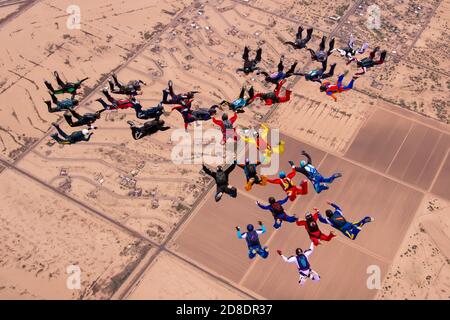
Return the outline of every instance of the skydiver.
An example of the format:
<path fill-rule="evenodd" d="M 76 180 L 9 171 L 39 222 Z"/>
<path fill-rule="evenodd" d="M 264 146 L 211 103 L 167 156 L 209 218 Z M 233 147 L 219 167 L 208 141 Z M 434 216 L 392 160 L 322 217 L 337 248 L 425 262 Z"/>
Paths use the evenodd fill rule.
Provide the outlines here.
<path fill-rule="evenodd" d="M 68 82 L 64 82 L 60 77 L 57 71 L 54 71 L 54 75 L 57 82 L 59 86 L 59 88 L 55 90 L 50 82 L 46 81 L 44 81 L 45 85 L 54 95 L 68 93 L 74 96 L 77 94 L 77 90 L 81 87 L 82 83 L 88 79 L 90 79 L 88 77 L 74 83 Z"/>
<path fill-rule="evenodd" d="M 224 171 L 221 165 L 217 167 L 216 171 L 211 170 L 203 164 L 203 169 L 206 174 L 210 176 L 214 179 L 216 184 L 216 188 L 215 201 L 218 202 L 220 201 L 224 193 L 227 194 L 233 198 L 237 198 L 237 189 L 234 187 L 229 185 L 229 174 L 234 170 L 236 166 L 236 161 L 232 164 Z"/>
<path fill-rule="evenodd" d="M 279 171 L 279 178 L 275 179 L 268 179 L 267 182 L 280 185 L 281 187 L 286 193 L 290 200 L 293 201 L 296 199 L 297 195 L 306 195 L 308 191 L 308 187 L 307 180 L 303 180 L 300 185 L 301 186 L 296 186 L 292 179 L 295 177 L 296 173 L 295 167 L 293 165 L 291 173 L 287 174 L 283 171 Z"/>
<path fill-rule="evenodd" d="M 304 76 L 307 81 L 317 82 L 321 83 L 322 81 L 323 80 L 333 76 L 336 65 L 336 63 L 331 64 L 330 69 L 327 73 L 326 71 L 327 67 L 327 61 L 323 61 L 322 64 L 322 68 L 318 69 L 315 69 L 307 73 L 296 72 L 295 74 L 300 76 Z"/>
<path fill-rule="evenodd" d="M 320 230 L 317 223 L 318 217 L 318 211 L 316 208 L 316 213 L 315 211 L 314 215 L 308 212 L 307 212 L 305 216 L 305 220 L 297 220 L 296 224 L 298 225 L 296 226 L 304 226 L 311 240 L 314 244 L 315 246 L 319 245 L 321 240 L 324 241 L 329 241 L 336 236 L 333 232 L 331 232 L 327 235 L 323 234 Z"/>
<path fill-rule="evenodd" d="M 243 72 L 246 76 L 247 75 L 255 71 L 259 70 L 259 66 L 258 68 L 257 65 L 262 59 L 262 48 L 257 49 L 255 58 L 253 60 L 249 60 L 249 49 L 246 45 L 244 51 L 242 58 L 244 62 L 243 68 L 239 68 L 235 71 L 239 72 Z"/>
<path fill-rule="evenodd" d="M 256 255 L 256 254 L 260 255 L 264 259 L 268 258 L 269 253 L 267 247 L 263 248 L 261 244 L 259 239 L 259 235 L 263 234 L 267 231 L 265 227 L 261 221 L 259 221 L 260 229 L 255 230 L 252 224 L 247 225 L 247 232 L 241 233 L 240 228 L 236 225 L 237 235 L 239 239 L 245 239 L 247 243 L 248 249 L 248 258 L 253 259 Z"/>
<path fill-rule="evenodd" d="M 325 46 L 326 36 L 323 36 L 319 47 L 319 51 L 317 51 L 317 52 L 310 48 L 307 49 L 310 53 L 313 61 L 322 62 L 326 61 L 331 54 L 332 54 L 334 47 L 335 40 L 336 39 L 332 38 L 329 43 L 329 47 L 328 51 L 325 51 Z"/>
<path fill-rule="evenodd" d="M 116 99 L 112 97 L 106 88 L 102 90 L 102 92 L 111 104 L 106 103 L 102 98 L 96 99 L 106 110 L 125 109 L 131 108 L 139 104 L 136 98 L 134 97 L 133 97 L 129 99 Z"/>
<path fill-rule="evenodd" d="M 337 101 L 337 96 L 336 98 L 335 93 L 339 93 L 347 91 L 352 89 L 354 84 L 355 78 L 351 78 L 353 79 L 345 86 L 342 85 L 342 82 L 345 76 L 345 73 L 339 76 L 336 84 L 332 84 L 328 81 L 325 81 L 321 83 L 320 90 L 322 92 L 324 92 L 331 97 L 335 101 Z"/>
<path fill-rule="evenodd" d="M 248 91 L 248 96 L 249 97 L 245 98 L 245 91 L 246 91 L 245 87 L 242 87 L 240 93 L 239 98 L 231 102 L 224 100 L 219 104 L 222 105 L 226 105 L 230 108 L 229 109 L 235 112 L 242 113 L 246 111 L 242 109 L 245 107 L 248 106 L 251 102 L 254 95 L 254 90 L 252 86 Z"/>
<path fill-rule="evenodd" d="M 72 109 L 69 109 L 64 115 L 64 117 L 67 123 L 72 127 L 77 127 L 86 125 L 89 126 L 93 124 L 96 120 L 100 119 L 101 113 L 107 110 L 103 109 L 98 111 L 94 113 L 87 113 L 83 115 L 78 114 L 77 112 Z M 73 122 L 72 116 L 73 117 L 77 119 L 77 121 Z M 68 113 L 70 112 L 71 114 Z"/>
<path fill-rule="evenodd" d="M 261 164 L 260 160 L 255 163 L 250 163 L 250 159 L 246 158 L 244 164 L 237 164 L 237 166 L 244 170 L 244 175 L 245 173 L 247 183 L 245 187 L 246 191 L 250 191 L 251 190 L 253 185 L 256 184 L 263 186 L 267 185 L 267 177 L 263 176 L 259 176 L 257 172 L 257 167 Z"/>
<path fill-rule="evenodd" d="M 279 141 L 278 145 L 272 147 L 268 140 L 268 135 L 270 130 L 266 123 L 262 123 L 261 126 L 263 130 L 261 135 L 258 130 L 253 130 L 253 132 L 249 130 L 245 130 L 246 134 L 240 136 L 244 141 L 248 143 L 255 144 L 257 149 L 262 152 L 263 159 L 262 163 L 266 164 L 270 163 L 272 154 L 275 153 L 280 155 L 284 153 L 285 147 L 285 141 Z"/>
<path fill-rule="evenodd" d="M 276 85 L 282 80 L 286 79 L 294 75 L 298 75 L 295 73 L 295 69 L 297 65 L 297 62 L 293 63 L 290 68 L 287 72 L 284 72 L 284 67 L 283 62 L 284 58 L 283 55 L 280 59 L 278 66 L 278 71 L 275 73 L 269 74 L 268 72 L 264 71 L 257 71 L 257 75 L 261 74 L 265 76 L 265 81 Z"/>
<path fill-rule="evenodd" d="M 229 119 L 227 114 L 226 113 L 222 114 L 222 120 L 219 120 L 214 117 L 212 119 L 213 123 L 219 126 L 223 136 L 222 143 L 223 144 L 225 144 L 228 139 L 233 137 L 234 141 L 238 141 L 238 137 L 236 134 L 236 130 L 234 126 L 234 124 L 237 119 L 237 113 L 235 112 L 233 116 Z"/>
<path fill-rule="evenodd" d="M 289 199 L 289 196 L 286 196 L 284 199 L 276 201 L 274 197 L 269 197 L 268 202 L 269 200 L 269 205 L 264 205 L 256 201 L 256 203 L 261 209 L 268 210 L 272 213 L 274 219 L 274 223 L 273 228 L 277 229 L 281 227 L 283 221 L 290 222 L 288 223 L 293 223 L 297 221 L 299 219 L 295 216 L 296 215 L 292 216 L 287 215 L 282 205 L 286 203 Z"/>
<path fill-rule="evenodd" d="M 50 92 L 50 94 L 52 101 L 47 100 L 48 101 L 44 101 L 48 108 L 48 112 L 52 113 L 64 111 L 68 110 L 79 105 L 79 101 L 78 100 L 73 98 L 73 97 L 65 99 L 59 101 L 55 95 L 56 94 L 54 94 Z M 55 106 L 56 107 L 52 107 L 52 102 Z"/>
<path fill-rule="evenodd" d="M 351 60 L 358 54 L 363 54 L 368 47 L 370 45 L 367 43 L 363 43 L 361 47 L 358 49 L 354 49 L 355 44 L 355 40 L 353 36 L 351 34 L 346 48 L 336 48 L 332 50 L 334 51 L 332 52 L 337 51 L 341 54 L 340 55 L 350 60 Z"/>
<path fill-rule="evenodd" d="M 192 100 L 186 101 L 184 105 L 176 106 L 172 108 L 171 112 L 175 110 L 181 114 L 183 118 L 185 130 L 187 130 L 189 124 L 198 121 L 206 121 L 211 120 L 213 116 L 217 114 L 217 108 L 221 109 L 221 107 L 216 105 L 211 106 L 209 109 L 203 108 L 199 108 L 195 110 L 191 110 L 192 106 Z"/>
<path fill-rule="evenodd" d="M 82 131 L 76 131 L 72 133 L 69 135 L 64 132 L 59 126 L 57 123 L 52 123 L 52 124 L 56 129 L 58 133 L 52 134 L 51 137 L 60 144 L 64 145 L 68 145 L 77 143 L 83 141 L 89 141 L 93 133 L 89 132 L 89 130 L 96 128 L 91 126 L 87 129 L 83 129 Z M 59 136 L 61 134 L 62 138 Z"/>
<path fill-rule="evenodd" d="M 307 158 L 307 161 L 301 160 L 299 167 L 295 167 L 294 162 L 289 160 L 290 165 L 295 168 L 296 171 L 304 175 L 310 180 L 313 185 L 316 192 L 320 193 L 325 190 L 327 190 L 330 188 L 325 184 L 330 184 L 337 178 L 341 177 L 343 175 L 340 173 L 334 173 L 331 177 L 327 178 L 323 177 L 318 171 L 312 164 L 312 161 L 310 155 L 304 151 L 300 153 Z"/>
<path fill-rule="evenodd" d="M 250 99 L 249 103 L 251 103 L 256 99 L 258 98 L 264 101 L 266 105 L 270 106 L 273 105 L 271 104 L 289 102 L 292 91 L 287 89 L 286 88 L 285 94 L 284 96 L 280 96 L 280 92 L 285 80 L 281 80 L 273 91 L 266 93 L 257 93 Z"/>
<path fill-rule="evenodd" d="M 156 133 L 159 131 L 165 131 L 171 128 L 163 125 L 165 124 L 164 120 L 158 119 L 160 120 L 153 120 L 145 122 L 141 127 L 137 127 L 133 121 L 127 121 L 127 122 L 130 126 L 131 131 L 132 133 L 132 137 L 136 140 L 142 139 L 143 137 L 151 135 Z"/>
<path fill-rule="evenodd" d="M 352 223 L 347 221 L 344 216 L 339 206 L 330 202 L 326 202 L 336 210 L 334 212 L 328 208 L 326 211 L 326 217 L 324 217 L 319 213 L 318 217 L 320 222 L 331 225 L 331 226 L 340 231 L 347 237 L 352 240 L 355 240 L 361 229 L 366 223 L 374 222 L 374 218 L 367 216 L 360 221 L 356 223 Z"/>
<path fill-rule="evenodd" d="M 163 96 L 162 103 L 165 104 L 183 104 L 188 101 L 194 98 L 194 95 L 200 92 L 196 91 L 190 91 L 186 93 L 182 94 L 175 94 L 173 88 L 173 84 L 172 80 L 169 80 L 168 84 L 168 88 L 164 89 L 163 92 Z M 170 100 L 168 99 L 169 97 L 170 95 Z"/>
<path fill-rule="evenodd" d="M 353 60 L 357 62 L 357 66 L 361 68 L 361 71 L 357 73 L 353 76 L 353 80 L 358 78 L 362 75 L 366 73 L 367 70 L 375 66 L 376 65 L 380 65 L 384 63 L 387 54 L 386 50 L 381 51 L 380 54 L 380 58 L 377 60 L 375 60 L 375 56 L 378 51 L 379 51 L 379 47 L 377 47 L 370 53 L 369 57 L 363 58 L 362 60 L 358 60 L 355 56 L 346 64 L 350 64 Z"/>
<path fill-rule="evenodd" d="M 300 276 L 299 281 L 299 285 L 304 285 L 307 279 L 310 279 L 314 281 L 320 281 L 320 276 L 316 271 L 312 270 L 308 259 L 311 254 L 314 250 L 314 245 L 312 242 L 308 250 L 304 251 L 300 248 L 296 248 L 296 255 L 288 258 L 283 255 L 281 250 L 277 250 L 277 253 L 282 257 L 285 262 L 290 263 L 295 263 L 297 267 Z"/>
<path fill-rule="evenodd" d="M 311 40 L 313 31 L 313 28 L 308 28 L 306 37 L 303 40 L 302 36 L 303 30 L 304 30 L 302 26 L 299 26 L 296 36 L 295 42 L 289 41 L 288 41 L 284 43 L 290 45 L 295 49 L 302 49 L 307 47 L 307 43 Z"/>
<path fill-rule="evenodd" d="M 118 81 L 117 75 L 113 73 L 112 76 L 113 80 L 108 80 L 111 92 L 115 94 L 121 94 L 131 96 L 141 95 L 142 93 L 141 85 L 146 85 L 145 81 L 139 80 L 133 80 L 129 81 L 126 85 Z"/>
<path fill-rule="evenodd" d="M 138 103 L 133 104 L 132 108 L 135 110 L 137 118 L 143 120 L 154 119 L 159 120 L 161 116 L 165 113 L 164 107 L 161 101 L 157 106 L 147 109 L 143 110 L 142 104 Z"/>

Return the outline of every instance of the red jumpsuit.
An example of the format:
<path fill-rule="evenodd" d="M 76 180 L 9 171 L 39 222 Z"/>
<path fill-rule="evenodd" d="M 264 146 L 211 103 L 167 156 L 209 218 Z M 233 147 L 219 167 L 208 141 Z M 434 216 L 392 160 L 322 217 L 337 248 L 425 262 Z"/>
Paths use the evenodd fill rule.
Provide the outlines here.
<path fill-rule="evenodd" d="M 269 106 L 275 103 L 283 103 L 289 101 L 292 91 L 286 89 L 285 96 L 279 96 L 284 80 L 283 80 L 278 83 L 278 84 L 276 88 L 273 92 L 265 93 L 257 93 L 250 99 L 249 104 L 255 100 L 257 98 L 264 100 L 265 104 Z"/>
<path fill-rule="evenodd" d="M 328 241 L 329 241 L 335 236 L 331 231 L 329 235 L 327 235 L 323 234 L 320 230 L 317 224 L 318 217 L 318 213 L 316 212 L 313 216 L 313 220 L 300 220 L 296 221 L 297 226 L 304 226 L 308 233 L 311 240 L 314 244 L 316 247 L 319 243 L 319 240 Z"/>
<path fill-rule="evenodd" d="M 293 201 L 295 200 L 297 195 L 306 195 L 308 191 L 308 187 L 307 180 L 303 180 L 300 185 L 301 186 L 296 186 L 292 180 L 294 176 L 295 178 L 296 172 L 295 167 L 293 167 L 292 171 L 285 177 L 287 178 L 268 179 L 267 182 L 274 184 L 279 184 L 289 197 L 290 200 Z"/>
<path fill-rule="evenodd" d="M 228 120 L 226 122 L 212 118 L 212 120 L 215 124 L 219 126 L 222 132 L 223 136 L 223 143 L 226 143 L 227 139 L 232 137 L 236 142 L 238 138 L 236 134 L 236 130 L 233 126 L 234 123 L 237 119 L 237 113 L 235 112 L 233 116 Z"/>
<path fill-rule="evenodd" d="M 127 109 L 133 107 L 133 103 L 129 102 L 131 101 L 127 99 L 120 99 L 115 101 L 115 105 L 117 105 L 117 109 Z"/>

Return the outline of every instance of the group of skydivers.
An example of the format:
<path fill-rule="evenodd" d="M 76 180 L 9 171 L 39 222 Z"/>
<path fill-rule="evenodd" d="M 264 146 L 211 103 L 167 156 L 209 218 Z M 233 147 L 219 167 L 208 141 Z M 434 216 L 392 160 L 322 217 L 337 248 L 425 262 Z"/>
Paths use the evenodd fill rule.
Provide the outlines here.
<path fill-rule="evenodd" d="M 221 130 L 224 144 L 230 139 L 236 141 L 240 139 L 255 144 L 262 155 L 261 161 L 252 164 L 249 159 L 239 165 L 235 159 L 233 164 L 225 169 L 220 166 L 213 170 L 203 165 L 204 172 L 212 177 L 216 183 L 215 199 L 217 203 L 225 193 L 236 199 L 238 190 L 229 184 L 229 175 L 237 166 L 243 169 L 247 182 L 244 188 L 249 192 L 254 185 L 278 184 L 286 194 L 285 198 L 280 200 L 270 197 L 267 204 L 256 203 L 261 209 L 270 211 L 274 219 L 274 228 L 279 230 L 283 221 L 305 227 L 312 242 L 308 250 L 297 249 L 294 256 L 287 258 L 278 250 L 279 255 L 287 262 L 296 264 L 300 275 L 299 283 L 303 285 L 307 279 L 320 280 L 319 274 L 311 269 L 308 258 L 320 241 L 329 241 L 335 236 L 332 231 L 327 235 L 320 231 L 317 221 L 330 225 L 340 231 L 351 240 L 355 240 L 363 225 L 374 220 L 369 216 L 356 223 L 347 221 L 338 205 L 328 202 L 335 210 L 326 210 L 324 218 L 316 207 L 314 215 L 308 212 L 303 220 L 287 214 L 282 206 L 288 201 L 294 201 L 298 195 L 308 194 L 308 179 L 318 194 L 327 189 L 331 183 L 342 175 L 338 172 L 327 178 L 321 175 L 312 163 L 310 155 L 302 150 L 302 155 L 307 159 L 300 161 L 298 168 L 293 162 L 289 161 L 292 170 L 288 173 L 281 171 L 276 179 L 270 179 L 257 173 L 257 166 L 270 163 L 272 153 L 282 154 L 284 150 L 283 140 L 276 146 L 271 146 L 266 139 L 270 128 L 262 123 L 263 135 L 256 131 L 238 136 L 234 124 L 241 113 L 258 98 L 268 106 L 289 101 L 292 92 L 286 88 L 282 94 L 283 86 L 287 78 L 294 76 L 302 76 L 308 81 L 320 83 L 320 91 L 324 92 L 336 101 L 336 94 L 352 89 L 355 81 L 369 69 L 384 62 L 386 57 L 386 51 L 381 51 L 377 60 L 378 47 L 371 51 L 368 57 L 361 59 L 357 58 L 367 50 L 369 44 L 365 43 L 359 48 L 355 48 L 355 40 L 351 35 L 347 47 L 334 49 L 334 38 L 330 40 L 326 49 L 326 36 L 323 36 L 317 51 L 309 48 L 308 44 L 312 37 L 313 28 L 306 29 L 306 37 L 303 37 L 303 29 L 300 25 L 294 41 L 284 42 L 296 49 L 305 49 L 310 52 L 312 60 L 320 63 L 322 67 L 306 73 L 296 72 L 297 62 L 293 63 L 288 70 L 284 71 L 284 56 L 281 56 L 276 72 L 272 73 L 263 70 L 258 66 L 262 59 L 262 49 L 258 48 L 254 58 L 250 60 L 250 50 L 246 45 L 242 58 L 244 62 L 243 67 L 235 71 L 248 75 L 254 72 L 258 75 L 263 75 L 266 82 L 274 84 L 275 90 L 264 93 L 257 93 L 252 86 L 248 91 L 243 86 L 237 99 L 231 101 L 223 100 L 219 104 L 206 108 L 191 109 L 196 91 L 179 94 L 175 93 L 171 80 L 162 93 L 162 101 L 154 107 L 145 110 L 135 96 L 142 95 L 142 86 L 147 84 L 141 80 L 132 80 L 125 84 L 119 81 L 115 73 L 109 81 L 109 87 L 102 90 L 104 97 L 96 100 L 103 108 L 93 113 L 78 114 L 74 109 L 79 103 L 76 96 L 86 78 L 74 83 L 63 81 L 57 72 L 53 73 L 59 88 L 54 88 L 50 82 L 44 81 L 52 100 L 45 101 L 49 112 L 64 112 L 64 118 L 70 127 L 87 127 L 67 135 L 56 122 L 52 124 L 58 132 L 50 136 L 60 144 L 72 144 L 90 140 L 95 121 L 100 119 L 102 113 L 111 110 L 134 108 L 137 119 L 149 120 L 139 127 L 132 121 L 128 121 L 133 138 L 137 140 L 157 132 L 170 129 L 160 117 L 167 114 L 163 105 L 173 105 L 171 112 L 176 111 L 181 114 L 186 131 L 190 123 L 212 120 Z M 237 236 L 247 242 L 249 259 L 253 259 L 257 254 L 266 259 L 269 254 L 267 247 L 261 245 L 259 235 L 266 232 L 266 227 L 260 222 L 261 229 L 256 229 L 251 223 L 247 227 L 247 232 L 243 232 L 237 227 Z M 347 60 L 347 64 L 355 62 L 361 70 L 355 74 L 347 85 L 343 85 L 345 73 L 338 76 L 336 83 L 332 83 L 326 79 L 333 77 L 336 64 L 332 64 L 327 72 L 328 57 L 336 51 Z M 229 118 L 227 113 L 223 113 L 221 119 L 216 119 L 217 109 L 222 110 L 225 105 L 235 114 Z M 297 186 L 292 180 L 299 172 L 307 178 Z M 70 98 L 58 100 L 57 95 L 69 94 Z M 126 96 L 120 99 L 113 98 L 113 94 Z"/>

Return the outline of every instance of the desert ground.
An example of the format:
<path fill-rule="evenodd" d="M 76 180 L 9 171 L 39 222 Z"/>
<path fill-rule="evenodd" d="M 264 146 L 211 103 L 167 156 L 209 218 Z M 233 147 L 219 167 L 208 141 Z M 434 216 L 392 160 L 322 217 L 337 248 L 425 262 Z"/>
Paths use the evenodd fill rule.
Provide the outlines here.
<path fill-rule="evenodd" d="M 449 213 L 450 191 L 449 67 L 445 57 L 449 50 L 449 0 L 436 0 L 419 5 L 413 0 L 356 1 L 198 0 L 167 1 L 79 0 L 81 29 L 68 29 L 70 1 L 42 0 L 18 1 L 0 0 L 0 35 L 2 42 L 0 58 L 0 239 L 0 299 L 450 299 Z M 286 223 L 276 231 L 270 214 L 257 208 L 255 200 L 266 203 L 268 196 L 285 197 L 278 185 L 255 186 L 251 192 L 244 191 L 245 178 L 239 167 L 232 173 L 230 183 L 238 188 L 237 200 L 225 196 L 219 204 L 214 201 L 215 184 L 202 172 L 200 164 L 173 164 L 172 155 L 174 144 L 173 130 L 184 126 L 180 114 L 173 112 L 162 117 L 171 129 L 137 141 L 132 138 L 127 120 L 138 121 L 133 109 L 104 112 L 90 141 L 72 145 L 56 145 L 49 135 L 55 132 L 50 123 L 57 121 L 66 132 L 78 130 L 67 125 L 61 113 L 48 113 L 44 100 L 50 99 L 43 80 L 52 81 L 55 69 L 69 82 L 89 76 L 80 95 L 80 114 L 101 109 L 97 99 L 114 71 L 122 82 L 138 78 L 147 82 L 139 99 L 145 109 L 161 101 L 161 92 L 172 79 L 176 92 L 197 91 L 193 107 L 205 107 L 238 97 L 241 86 L 254 87 L 257 92 L 268 92 L 274 88 L 254 73 L 247 76 L 237 73 L 244 45 L 250 46 L 252 57 L 257 46 L 263 48 L 262 68 L 274 73 L 281 54 L 285 56 L 286 69 L 296 60 L 300 72 L 318 68 L 306 50 L 293 50 L 282 42 L 293 39 L 299 25 L 315 27 L 310 46 L 316 50 L 323 34 L 336 38 L 336 47 L 344 47 L 351 33 L 359 46 L 364 41 L 388 51 L 387 61 L 356 80 L 354 90 L 339 94 L 337 103 L 318 90 L 318 83 L 307 82 L 303 77 L 290 77 L 285 86 L 294 92 L 290 102 L 269 107 L 255 101 L 237 120 L 238 128 L 258 128 L 263 122 L 280 131 L 287 149 L 280 157 L 280 170 L 290 171 L 288 160 L 299 162 L 301 149 L 310 152 L 315 166 L 326 175 L 339 171 L 344 175 L 321 194 L 310 193 L 286 204 L 287 212 L 301 217 L 315 206 L 324 212 L 327 200 L 340 204 L 349 220 L 355 221 L 369 215 L 375 218 L 353 242 L 341 234 L 316 248 L 311 257 L 312 266 L 321 275 L 322 281 L 299 287 L 296 267 L 284 263 L 275 251 L 280 248 L 288 256 L 298 247 L 307 248 L 310 242 L 304 229 Z M 268 260 L 248 259 L 244 241 L 237 239 L 234 228 L 262 220 L 269 230 L 260 240 L 270 248 Z M 348 65 L 336 52 L 328 61 L 337 64 L 335 75 L 348 71 L 345 82 L 358 70 L 355 63 Z M 81 288 L 67 288 L 68 266 L 78 266 L 81 271 Z M 381 11 L 381 25 L 374 29 L 367 28 L 368 11 L 375 3 Z M 382 274 L 379 288 L 367 287 L 368 267 L 377 266 Z M 211 122 L 200 123 L 203 129 L 215 128 Z M 194 124 L 188 129 L 191 134 L 198 127 Z M 299 173 L 294 179 L 298 184 L 302 178 Z M 321 224 L 324 233 L 332 230 Z"/>

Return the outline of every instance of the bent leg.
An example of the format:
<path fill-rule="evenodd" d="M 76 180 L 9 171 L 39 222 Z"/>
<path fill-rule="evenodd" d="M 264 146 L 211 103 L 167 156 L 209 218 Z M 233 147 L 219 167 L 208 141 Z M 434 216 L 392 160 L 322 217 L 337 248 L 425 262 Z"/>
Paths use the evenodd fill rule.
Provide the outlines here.
<path fill-rule="evenodd" d="M 50 136 L 58 143 L 61 144 L 68 144 L 68 141 L 62 139 L 57 135 L 59 134 L 54 134 Z"/>
<path fill-rule="evenodd" d="M 268 251 L 262 248 L 259 248 L 258 253 L 263 259 L 266 259 L 268 257 L 269 253 Z"/>
<path fill-rule="evenodd" d="M 366 217 L 357 223 L 352 224 L 358 228 L 361 228 L 363 226 L 367 223 L 372 222 L 372 218 L 368 216 Z"/>
<path fill-rule="evenodd" d="M 344 91 L 351 90 L 353 88 L 354 80 L 353 78 L 348 85 L 343 88 Z"/>
<path fill-rule="evenodd" d="M 95 101 L 97 101 L 102 105 L 104 109 L 108 110 L 111 109 L 112 106 L 107 104 L 102 98 L 100 98 Z"/>
<path fill-rule="evenodd" d="M 302 195 L 306 195 L 308 192 L 308 181 L 306 180 L 302 180 L 302 181 L 299 187 L 297 187 L 298 193 L 298 194 Z"/>
<path fill-rule="evenodd" d="M 290 98 L 292 92 L 290 90 L 286 90 L 285 96 L 283 97 L 279 97 L 279 103 L 282 103 L 287 102 L 291 99 Z"/>
<path fill-rule="evenodd" d="M 312 270 L 310 272 L 310 276 L 309 276 L 311 280 L 315 281 L 319 281 L 320 280 L 320 276 L 319 275 L 316 271 Z"/>
<path fill-rule="evenodd" d="M 73 127 L 73 125 L 72 116 L 70 114 L 66 113 L 64 113 L 64 117 L 66 121 L 69 125 L 69 126 Z"/>
<path fill-rule="evenodd" d="M 55 125 L 55 127 L 57 131 L 63 138 L 67 139 L 68 137 L 68 136 L 59 126 L 58 124 L 56 127 Z"/>
<path fill-rule="evenodd" d="M 329 241 L 336 236 L 334 234 L 330 232 L 330 234 L 326 235 L 322 233 L 321 233 L 319 237 L 321 241 L 322 240 L 325 241 Z"/>
<path fill-rule="evenodd" d="M 54 73 L 55 77 L 55 78 L 58 84 L 61 88 L 65 86 L 67 84 L 63 81 L 62 80 L 59 75 L 58 72 L 56 72 Z"/>
<path fill-rule="evenodd" d="M 282 224 L 282 220 L 281 219 L 277 219 L 277 218 L 273 221 L 275 221 L 273 226 L 275 229 L 279 229 L 280 228 Z"/>

